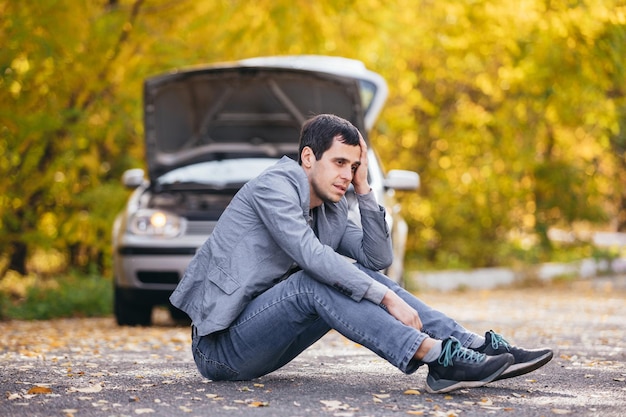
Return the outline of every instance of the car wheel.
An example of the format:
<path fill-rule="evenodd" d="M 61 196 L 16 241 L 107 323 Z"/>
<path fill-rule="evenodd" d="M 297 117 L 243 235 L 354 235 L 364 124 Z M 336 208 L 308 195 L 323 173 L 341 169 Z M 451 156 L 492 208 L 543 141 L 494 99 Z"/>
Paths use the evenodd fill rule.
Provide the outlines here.
<path fill-rule="evenodd" d="M 114 312 L 118 326 L 149 326 L 151 323 L 152 309 L 152 305 L 146 305 L 126 298 L 120 288 L 115 287 L 114 296 Z"/>
<path fill-rule="evenodd" d="M 191 320 L 187 314 L 183 311 L 179 309 L 171 304 L 168 305 L 171 318 L 177 323 L 187 325 L 191 324 Z"/>

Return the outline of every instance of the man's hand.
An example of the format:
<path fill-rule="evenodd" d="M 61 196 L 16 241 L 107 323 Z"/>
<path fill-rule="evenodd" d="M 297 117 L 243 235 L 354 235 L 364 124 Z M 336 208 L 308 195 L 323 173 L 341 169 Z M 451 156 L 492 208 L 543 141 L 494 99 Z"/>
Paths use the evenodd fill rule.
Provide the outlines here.
<path fill-rule="evenodd" d="M 393 291 L 389 290 L 383 298 L 382 302 L 386 307 L 388 312 L 402 323 L 421 331 L 423 325 L 417 311 L 409 305 Z"/>
<path fill-rule="evenodd" d="M 368 167 L 367 146 L 362 136 L 359 133 L 360 139 L 360 146 L 361 150 L 360 159 L 360 164 L 357 168 L 354 174 L 353 178 L 352 183 L 357 194 L 366 194 L 370 192 L 371 188 L 369 184 L 367 175 L 368 173 Z"/>

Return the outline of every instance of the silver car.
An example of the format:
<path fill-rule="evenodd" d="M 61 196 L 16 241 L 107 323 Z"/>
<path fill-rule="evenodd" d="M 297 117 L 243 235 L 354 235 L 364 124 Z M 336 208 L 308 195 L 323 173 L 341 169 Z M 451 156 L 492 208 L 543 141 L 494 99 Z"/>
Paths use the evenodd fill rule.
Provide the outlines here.
<path fill-rule="evenodd" d="M 170 305 L 168 300 L 195 252 L 209 236 L 221 214 L 240 187 L 284 155 L 297 159 L 299 131 L 303 122 L 313 114 L 332 113 L 349 120 L 367 137 L 386 99 L 387 87 L 381 76 L 366 69 L 362 62 L 338 57 L 314 56 L 283 56 L 255 58 L 230 63 L 175 71 L 146 79 L 144 86 L 145 149 L 147 173 L 142 169 L 132 169 L 124 173 L 123 183 L 134 190 L 125 208 L 117 217 L 113 227 L 113 247 L 115 316 L 119 325 L 150 325 L 154 305 L 168 305 L 174 319 L 185 319 L 184 314 Z M 419 176 L 412 171 L 393 170 L 385 174 L 370 145 L 369 177 L 378 202 L 386 207 L 392 232 L 395 262 L 386 272 L 394 281 L 402 282 L 407 227 L 393 198 L 394 190 L 415 190 L 419 185 Z M 346 195 L 352 203 L 351 215 L 358 223 L 359 215 L 353 192 Z"/>

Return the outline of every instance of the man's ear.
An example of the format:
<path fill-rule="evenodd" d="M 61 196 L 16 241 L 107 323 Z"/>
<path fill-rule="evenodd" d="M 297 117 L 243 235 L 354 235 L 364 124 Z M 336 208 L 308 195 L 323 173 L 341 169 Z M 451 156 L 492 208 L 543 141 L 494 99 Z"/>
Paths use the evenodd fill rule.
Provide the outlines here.
<path fill-rule="evenodd" d="M 302 166 L 306 168 L 310 168 L 312 165 L 315 159 L 315 157 L 314 153 L 310 147 L 306 146 L 302 149 L 301 154 L 301 156 Z"/>

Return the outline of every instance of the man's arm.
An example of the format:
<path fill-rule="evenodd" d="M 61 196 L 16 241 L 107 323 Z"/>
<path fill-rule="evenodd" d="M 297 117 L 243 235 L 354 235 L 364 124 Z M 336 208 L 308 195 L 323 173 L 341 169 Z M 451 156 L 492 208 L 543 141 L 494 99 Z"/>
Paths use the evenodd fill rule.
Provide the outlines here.
<path fill-rule="evenodd" d="M 357 196 L 361 220 L 361 227 L 350 221 L 349 222 L 338 248 L 338 252 L 355 260 L 359 263 L 368 268 L 374 270 L 381 270 L 390 266 L 393 260 L 393 252 L 390 232 L 385 217 L 385 210 L 377 203 L 373 194 L 371 193 L 363 196 Z"/>
<path fill-rule="evenodd" d="M 297 171 L 277 170 L 256 183 L 254 188 L 246 197 L 275 243 L 300 267 L 316 279 L 327 284 L 357 301 L 366 298 L 375 303 L 381 303 L 383 293 L 374 298 L 366 295 L 372 286 L 376 286 L 377 282 L 350 263 L 346 258 L 335 251 L 332 247 L 322 244 L 307 223 L 305 217 L 308 213 L 308 199 L 304 200 L 308 193 L 308 187 L 300 189 L 297 184 L 305 184 L 306 178 L 304 172 L 298 167 Z M 298 176 L 303 175 L 298 179 L 289 176 Z"/>
<path fill-rule="evenodd" d="M 350 222 L 342 243 L 352 253 L 352 257 L 365 266 L 375 270 L 387 268 L 393 260 L 393 254 L 391 238 L 385 218 L 385 210 L 378 205 L 372 193 L 367 178 L 368 167 L 367 146 L 365 142 L 361 136 L 360 144 L 361 148 L 360 165 L 357 169 L 352 182 L 356 192 L 361 218 L 362 230 Z M 367 294 L 374 299 L 382 296 L 381 302 L 390 314 L 403 323 L 408 326 L 421 330 L 422 324 L 419 314 L 394 292 L 381 285 L 371 287 Z"/>
<path fill-rule="evenodd" d="M 356 194 L 361 217 L 361 228 L 350 221 L 337 251 L 354 259 L 362 265 L 374 270 L 381 270 L 390 266 L 393 260 L 393 253 L 390 233 L 385 218 L 385 210 L 376 201 L 368 181 L 368 164 L 367 145 L 361 136 L 360 141 L 360 163 L 354 174 L 352 182 Z"/>

